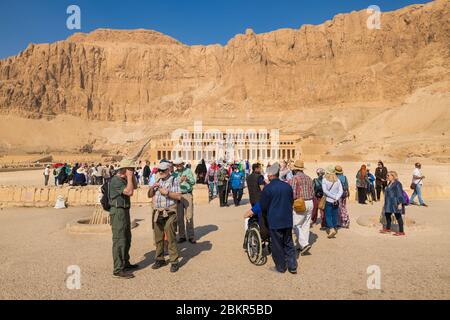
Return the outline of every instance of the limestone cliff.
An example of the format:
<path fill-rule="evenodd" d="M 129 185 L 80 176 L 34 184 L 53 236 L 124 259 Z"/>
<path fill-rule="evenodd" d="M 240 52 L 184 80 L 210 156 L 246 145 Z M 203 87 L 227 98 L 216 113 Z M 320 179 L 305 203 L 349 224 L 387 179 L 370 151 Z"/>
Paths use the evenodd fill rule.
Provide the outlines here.
<path fill-rule="evenodd" d="M 0 112 L 32 118 L 65 114 L 100 120 L 151 120 L 161 111 L 165 111 L 167 118 L 218 117 L 226 111 L 234 110 L 246 114 L 285 110 L 298 110 L 305 106 L 384 101 L 398 102 L 416 90 L 438 81 L 450 79 L 450 1 L 438 0 L 424 5 L 415 5 L 382 14 L 380 30 L 369 30 L 366 25 L 369 14 L 365 11 L 337 15 L 332 20 L 316 26 L 304 25 L 299 30 L 285 29 L 258 35 L 250 29 L 230 40 L 228 45 L 188 46 L 158 32 L 146 30 L 123 31 L 100 29 L 88 34 L 75 34 L 66 40 L 50 44 L 32 44 L 17 56 L 0 61 Z"/>

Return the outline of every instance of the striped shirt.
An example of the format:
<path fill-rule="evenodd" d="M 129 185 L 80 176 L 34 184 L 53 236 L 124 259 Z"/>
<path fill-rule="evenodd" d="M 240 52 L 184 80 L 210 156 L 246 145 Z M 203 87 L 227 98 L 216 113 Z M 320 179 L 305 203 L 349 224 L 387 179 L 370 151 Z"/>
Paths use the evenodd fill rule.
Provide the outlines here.
<path fill-rule="evenodd" d="M 295 200 L 299 198 L 303 198 L 305 201 L 312 200 L 314 197 L 313 183 L 311 178 L 302 172 L 299 172 L 294 176 L 290 182 L 291 185 L 293 189 L 294 199 Z"/>
<path fill-rule="evenodd" d="M 161 179 L 159 179 L 159 181 L 160 185 L 158 189 L 155 193 L 153 199 L 154 208 L 157 209 L 166 209 L 176 204 L 176 200 L 170 199 L 167 194 L 167 196 L 165 196 L 160 193 L 160 188 L 164 188 L 168 190 L 173 193 L 181 193 L 180 185 L 179 183 L 179 179 L 174 177 L 175 176 L 169 176 L 169 178 L 165 180 Z"/>

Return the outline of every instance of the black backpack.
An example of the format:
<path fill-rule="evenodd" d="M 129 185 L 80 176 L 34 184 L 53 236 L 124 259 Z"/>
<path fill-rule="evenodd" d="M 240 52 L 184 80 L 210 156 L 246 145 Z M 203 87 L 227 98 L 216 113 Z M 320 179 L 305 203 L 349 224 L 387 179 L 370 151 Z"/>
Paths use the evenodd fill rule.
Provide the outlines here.
<path fill-rule="evenodd" d="M 105 182 L 102 186 L 101 188 L 102 196 L 100 200 L 100 202 L 102 206 L 105 211 L 110 211 L 111 207 L 110 203 L 109 190 L 109 182 Z"/>

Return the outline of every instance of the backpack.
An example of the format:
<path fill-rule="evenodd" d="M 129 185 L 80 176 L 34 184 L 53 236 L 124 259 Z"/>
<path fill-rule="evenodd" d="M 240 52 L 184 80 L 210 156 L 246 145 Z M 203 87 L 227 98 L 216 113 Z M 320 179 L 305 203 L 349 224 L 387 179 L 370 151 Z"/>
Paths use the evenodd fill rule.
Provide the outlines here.
<path fill-rule="evenodd" d="M 110 211 L 111 207 L 110 203 L 109 190 L 109 182 L 105 182 L 102 186 L 101 188 L 102 196 L 100 200 L 100 202 L 102 206 L 105 211 Z"/>
<path fill-rule="evenodd" d="M 410 200 L 408 195 L 404 190 L 403 192 L 403 196 L 404 202 L 403 200 L 403 205 L 408 206 L 410 204 Z"/>

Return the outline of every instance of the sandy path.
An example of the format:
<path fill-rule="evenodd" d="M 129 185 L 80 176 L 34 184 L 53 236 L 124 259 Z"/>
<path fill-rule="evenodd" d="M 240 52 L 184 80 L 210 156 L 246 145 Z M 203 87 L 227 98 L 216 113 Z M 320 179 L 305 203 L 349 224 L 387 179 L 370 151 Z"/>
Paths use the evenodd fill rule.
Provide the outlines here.
<path fill-rule="evenodd" d="M 196 208 L 196 232 L 199 240 L 197 245 L 186 244 L 181 247 L 184 265 L 177 274 L 170 274 L 168 268 L 155 271 L 149 267 L 154 260 L 154 250 L 147 208 L 134 208 L 133 216 L 142 220 L 139 227 L 133 231 L 132 260 L 141 264 L 143 268 L 135 273 L 136 279 L 126 281 L 112 278 L 111 236 L 94 235 L 84 236 L 66 234 L 64 229 L 65 223 L 91 214 L 92 208 L 71 208 L 61 212 L 51 209 L 3 209 L 0 213 L 0 251 L 2 257 L 0 267 L 0 298 L 81 299 L 271 299 L 450 299 L 450 236 L 446 231 L 450 226 L 450 217 L 447 210 L 450 201 L 433 201 L 429 209 L 414 207 L 409 209 L 408 214 L 419 222 L 420 226 L 406 229 L 408 237 L 400 238 L 378 234 L 376 228 L 368 228 L 357 225 L 356 220 L 359 215 L 371 213 L 375 215 L 379 212 L 379 205 L 369 206 L 350 205 L 352 224 L 350 229 L 340 231 L 336 240 L 326 239 L 325 234 L 315 225 L 312 236 L 315 240 L 311 256 L 299 257 L 299 274 L 295 276 L 289 274 L 279 275 L 268 270 L 273 264 L 271 258 L 265 266 L 257 267 L 250 264 L 242 249 L 242 214 L 246 207 L 222 209 L 206 206 Z M 70 265 L 80 265 L 82 290 L 69 290 L 65 287 L 66 269 Z M 367 277 L 366 270 L 369 265 L 379 265 L 382 273 L 381 290 L 368 290 L 366 285 Z"/>

